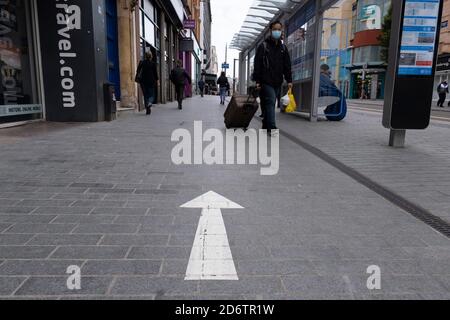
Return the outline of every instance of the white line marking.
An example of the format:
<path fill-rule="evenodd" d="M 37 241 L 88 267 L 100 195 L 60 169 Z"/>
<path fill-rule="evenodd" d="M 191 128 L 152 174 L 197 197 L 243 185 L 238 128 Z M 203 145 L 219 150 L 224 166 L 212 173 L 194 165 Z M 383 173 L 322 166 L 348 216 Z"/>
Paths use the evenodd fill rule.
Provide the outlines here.
<path fill-rule="evenodd" d="M 211 191 L 181 206 L 183 208 L 201 208 L 202 211 L 186 273 L 185 280 L 239 280 L 232 255 L 221 209 L 244 209 L 241 206 L 212 191 Z"/>

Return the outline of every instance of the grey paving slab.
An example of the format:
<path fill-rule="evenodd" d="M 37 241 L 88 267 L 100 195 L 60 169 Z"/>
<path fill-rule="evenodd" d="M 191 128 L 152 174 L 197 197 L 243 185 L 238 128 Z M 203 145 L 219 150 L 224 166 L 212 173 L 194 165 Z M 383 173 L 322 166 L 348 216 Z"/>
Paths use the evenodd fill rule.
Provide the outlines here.
<path fill-rule="evenodd" d="M 100 244 L 103 245 L 119 245 L 142 246 L 166 246 L 169 240 L 169 235 L 135 235 L 113 234 L 115 235 L 108 234 L 103 237 Z"/>
<path fill-rule="evenodd" d="M 191 251 L 191 247 L 178 247 L 156 246 L 147 246 L 143 247 L 133 247 L 126 258 L 131 259 L 175 259 L 188 258 Z"/>
<path fill-rule="evenodd" d="M 31 234 L 37 233 L 58 234 L 70 233 L 76 226 L 76 224 L 39 224 L 35 223 L 31 224 L 27 223 L 28 224 L 16 224 L 7 230 L 6 233 Z"/>
<path fill-rule="evenodd" d="M 80 224 L 72 233 L 79 234 L 131 234 L 136 233 L 139 227 L 139 224 L 101 224 L 90 223 L 86 224 Z"/>
<path fill-rule="evenodd" d="M 142 216 L 147 214 L 148 208 L 109 208 L 105 207 L 103 208 L 96 208 L 92 211 L 92 215 L 98 214 L 103 215 L 135 215 Z"/>
<path fill-rule="evenodd" d="M 6 277 L 0 276 L 0 297 L 12 295 L 19 286 L 23 283 L 26 278 L 27 277 Z"/>
<path fill-rule="evenodd" d="M 66 214 L 73 215 L 84 214 L 88 214 L 95 208 L 91 207 L 40 207 L 33 211 L 33 214 L 42 214 L 46 215 L 51 214 L 55 214 L 59 215 Z"/>
<path fill-rule="evenodd" d="M 49 223 L 54 220 L 57 216 L 55 215 L 22 215 L 16 214 L 12 215 L 2 214 L 0 216 L 0 221 L 2 224 L 5 223 L 33 223 L 42 224 Z"/>
<path fill-rule="evenodd" d="M 55 247 L 49 246 L 24 246 L 10 245 L 8 246 L 0 246 L 0 259 L 40 259 L 47 258 L 50 254 L 50 253 L 54 251 Z"/>
<path fill-rule="evenodd" d="M 4 206 L 0 206 L 0 213 L 11 214 L 27 214 L 31 212 L 37 208 L 35 207 L 16 207 Z"/>
<path fill-rule="evenodd" d="M 3 263 L 0 267 L 0 275 L 4 276 L 64 276 L 68 277 L 66 272 L 69 266 L 75 265 L 81 267 L 85 261 L 82 260 L 36 260 L 8 260 Z"/>
<path fill-rule="evenodd" d="M 54 245 L 58 246 L 77 245 L 95 245 L 102 239 L 103 235 L 83 234 L 81 235 L 77 234 L 36 234 L 32 239 L 27 242 L 27 245 Z"/>
<path fill-rule="evenodd" d="M 201 282 L 199 286 L 200 294 L 261 294 L 277 294 L 285 292 L 280 277 L 275 277 L 271 276 L 267 277 L 262 276 L 252 277 L 241 277 L 239 281 L 229 281 L 225 282 L 221 281 L 207 281 Z"/>
<path fill-rule="evenodd" d="M 112 277 L 83 277 L 81 283 L 81 290 L 69 290 L 67 287 L 67 277 L 31 277 L 25 281 L 25 283 L 17 290 L 16 295 L 21 296 L 34 296 L 38 295 L 47 296 L 76 295 L 90 295 L 92 294 L 105 295 L 112 281 Z"/>
<path fill-rule="evenodd" d="M 46 123 L 35 124 L 19 129 L 33 131 L 41 127 L 58 127 L 58 131 L 47 130 L 35 136 L 5 144 L 0 139 L 0 180 L 5 181 L 0 187 L 0 279 L 7 278 L 1 297 L 35 299 L 270 299 L 444 299 L 449 297 L 450 240 L 284 137 L 280 139 L 280 172 L 277 176 L 262 177 L 257 166 L 176 166 L 171 163 L 171 134 L 175 128 L 193 129 L 193 121 L 203 120 L 205 128 L 223 128 L 223 109 L 211 98 L 186 100 L 186 109 L 179 113 L 174 104 L 155 107 L 152 117 L 132 114 L 111 123 L 99 123 L 76 126 Z M 339 123 L 318 122 L 314 124 L 286 115 L 279 115 L 279 126 L 375 180 L 445 218 L 449 209 L 450 176 L 443 169 L 449 160 L 447 127 L 432 126 L 429 131 L 408 133 L 408 147 L 402 151 L 386 148 L 387 136 L 377 117 L 351 111 L 347 121 Z M 240 281 L 183 281 L 202 209 L 179 208 L 183 204 L 211 189 L 244 206 L 243 210 L 222 210 L 229 243 Z M 82 266 L 82 290 L 78 292 L 67 291 L 65 269 L 70 262 Z M 368 265 L 378 265 L 382 272 L 382 291 L 367 291 Z M 257 129 L 261 124 L 255 120 L 251 126 Z"/>
<path fill-rule="evenodd" d="M 34 235 L 28 234 L 0 234 L 0 246 L 17 245 L 23 245 L 29 241 Z"/>
<path fill-rule="evenodd" d="M 185 281 L 181 278 L 157 277 L 122 277 L 117 279 L 112 288 L 111 293 L 113 295 L 155 295 L 155 298 L 163 298 L 168 295 L 181 294 L 192 295 L 198 293 L 198 281 Z"/>
<path fill-rule="evenodd" d="M 83 267 L 81 272 L 85 275 L 116 275 L 121 276 L 152 275 L 158 275 L 160 272 L 162 261 L 160 260 L 124 260 L 120 261 L 116 260 L 93 260 L 91 261 L 87 261 Z"/>
<path fill-rule="evenodd" d="M 112 223 L 116 220 L 117 216 L 111 215 L 60 215 L 55 217 L 51 221 L 52 223 L 57 224 L 77 223 L 80 224 L 108 224 Z"/>
<path fill-rule="evenodd" d="M 59 247 L 51 256 L 52 259 L 124 259 L 129 248 L 124 246 L 65 246 L 63 247 Z"/>

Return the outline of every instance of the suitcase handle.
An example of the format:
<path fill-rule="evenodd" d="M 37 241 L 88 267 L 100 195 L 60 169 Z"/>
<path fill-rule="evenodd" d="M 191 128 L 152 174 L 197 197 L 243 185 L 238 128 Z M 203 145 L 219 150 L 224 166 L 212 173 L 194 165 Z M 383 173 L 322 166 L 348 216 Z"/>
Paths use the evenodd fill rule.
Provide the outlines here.
<path fill-rule="evenodd" d="M 250 99 L 253 97 L 254 98 L 253 103 L 255 103 L 256 102 L 258 97 L 260 94 L 260 89 L 259 89 L 255 87 L 250 87 L 249 90 L 249 95 L 247 101 L 247 103 L 250 103 Z"/>

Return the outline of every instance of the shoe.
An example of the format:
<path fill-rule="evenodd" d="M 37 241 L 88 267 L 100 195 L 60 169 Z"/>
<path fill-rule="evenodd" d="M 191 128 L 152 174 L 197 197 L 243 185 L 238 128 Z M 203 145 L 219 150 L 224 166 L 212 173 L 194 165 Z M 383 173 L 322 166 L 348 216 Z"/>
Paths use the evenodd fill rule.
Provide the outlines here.
<path fill-rule="evenodd" d="M 178 109 L 181 110 L 183 110 L 181 109 L 183 108 L 181 104 L 179 107 L 178 105 Z"/>
<path fill-rule="evenodd" d="M 150 107 L 146 107 L 146 115 L 151 115 L 151 108 Z"/>

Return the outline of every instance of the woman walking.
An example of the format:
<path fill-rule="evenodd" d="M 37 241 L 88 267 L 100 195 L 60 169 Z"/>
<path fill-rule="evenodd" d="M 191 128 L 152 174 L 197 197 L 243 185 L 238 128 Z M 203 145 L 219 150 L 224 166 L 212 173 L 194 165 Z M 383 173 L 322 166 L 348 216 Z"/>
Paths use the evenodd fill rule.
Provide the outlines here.
<path fill-rule="evenodd" d="M 222 72 L 221 75 L 218 80 L 217 83 L 219 85 L 220 93 L 220 101 L 221 105 L 223 105 L 225 104 L 225 100 L 226 94 L 230 87 L 230 85 L 228 81 L 228 79 L 225 72 Z"/>
<path fill-rule="evenodd" d="M 136 76 L 136 80 L 140 85 L 143 93 L 145 106 L 147 115 L 150 115 L 152 110 L 151 109 L 155 100 L 157 89 L 160 83 L 156 64 L 153 60 L 153 54 L 149 51 L 145 53 L 145 58 L 139 64 Z"/>

